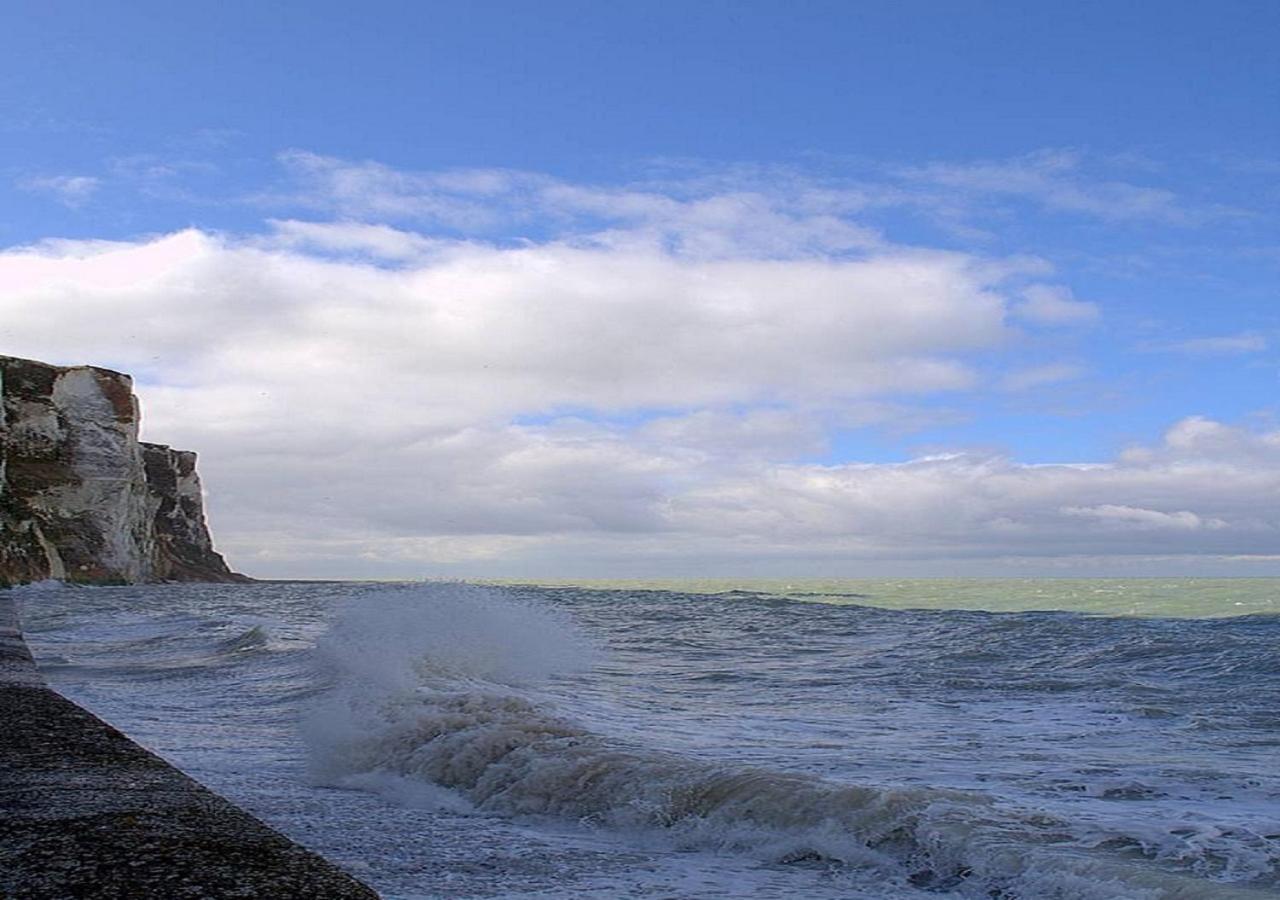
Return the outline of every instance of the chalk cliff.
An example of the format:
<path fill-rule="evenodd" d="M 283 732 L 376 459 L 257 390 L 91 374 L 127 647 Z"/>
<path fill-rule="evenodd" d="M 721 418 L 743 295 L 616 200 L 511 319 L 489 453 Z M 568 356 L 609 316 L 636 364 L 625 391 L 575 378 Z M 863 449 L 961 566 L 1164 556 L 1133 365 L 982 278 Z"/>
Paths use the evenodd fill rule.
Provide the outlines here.
<path fill-rule="evenodd" d="M 140 412 L 129 375 L 91 366 L 62 367 L 0 355 L 0 585 L 50 578 L 93 583 L 130 583 L 164 581 L 247 581 L 232 571 L 214 550 L 205 522 L 194 453 L 138 441 Z"/>

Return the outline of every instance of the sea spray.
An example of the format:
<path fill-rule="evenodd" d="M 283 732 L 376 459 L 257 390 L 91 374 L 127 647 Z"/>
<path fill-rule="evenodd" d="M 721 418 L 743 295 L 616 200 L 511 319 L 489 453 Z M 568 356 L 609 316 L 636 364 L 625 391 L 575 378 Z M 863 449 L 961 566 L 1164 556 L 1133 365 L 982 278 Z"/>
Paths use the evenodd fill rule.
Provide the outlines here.
<path fill-rule="evenodd" d="M 521 687 L 538 685 L 552 674 L 588 670 L 601 652 L 565 615 L 518 602 L 489 589 L 458 583 L 436 583 L 358 594 L 342 605 L 328 634 L 317 643 L 316 653 L 322 675 L 332 688 L 310 711 L 304 722 L 312 776 L 319 781 L 368 787 L 371 773 L 393 777 L 395 799 L 404 799 L 405 783 L 395 775 L 396 767 L 378 765 L 369 758 L 374 743 L 398 732 L 400 725 L 443 697 L 468 698 L 474 705 L 519 703 Z M 422 791 L 412 791 L 421 801 Z"/>
<path fill-rule="evenodd" d="M 589 669 L 598 660 L 599 648 L 562 612 L 524 602 L 495 590 L 465 583 L 444 582 L 371 590 L 354 595 L 339 608 L 328 634 L 317 642 L 317 654 L 325 665 L 352 686 L 389 693 L 408 691 L 427 686 L 476 680 L 515 685 L 541 682 L 552 674 Z"/>

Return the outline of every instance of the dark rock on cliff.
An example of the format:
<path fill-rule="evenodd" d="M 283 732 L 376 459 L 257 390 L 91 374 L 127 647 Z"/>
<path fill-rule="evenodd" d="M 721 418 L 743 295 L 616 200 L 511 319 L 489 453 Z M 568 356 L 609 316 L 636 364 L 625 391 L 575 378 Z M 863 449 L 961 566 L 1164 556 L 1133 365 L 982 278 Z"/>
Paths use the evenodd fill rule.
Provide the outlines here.
<path fill-rule="evenodd" d="M 165 445 L 142 442 L 141 446 L 148 492 L 156 508 L 154 519 L 153 578 L 165 581 L 226 581 L 231 574 L 222 556 L 214 551 L 211 538 L 204 518 L 201 485 L 196 469 L 196 452 L 175 450 Z"/>
<path fill-rule="evenodd" d="M 204 518 L 194 454 L 138 441 L 140 411 L 129 376 L 96 366 L 62 367 L 0 355 L 0 585 L 52 578 L 95 583 L 131 583 L 173 580 L 242 581 L 214 551 Z"/>

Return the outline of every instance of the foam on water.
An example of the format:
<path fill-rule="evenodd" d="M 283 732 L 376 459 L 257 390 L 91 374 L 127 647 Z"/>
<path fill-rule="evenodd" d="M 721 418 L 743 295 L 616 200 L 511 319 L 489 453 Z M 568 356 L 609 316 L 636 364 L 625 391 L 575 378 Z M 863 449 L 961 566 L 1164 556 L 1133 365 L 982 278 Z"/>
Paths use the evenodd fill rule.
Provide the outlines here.
<path fill-rule="evenodd" d="M 1202 620 L 1099 618 L 1060 613 L 893 611 L 741 595 L 710 597 L 661 591 L 296 584 L 72 589 L 53 584 L 21 589 L 28 637 L 48 677 L 60 689 L 274 826 L 353 869 L 388 897 L 712 897 L 909 898 L 1191 898 L 1277 895 L 1280 877 L 1280 620 L 1273 616 Z"/>
<path fill-rule="evenodd" d="M 1234 896 L 1236 891 L 1179 873 L 1191 840 L 1170 853 L 1154 828 L 1132 836 L 1001 803 L 982 792 L 841 782 L 811 775 L 684 756 L 589 728 L 547 683 L 554 676 L 587 671 L 602 655 L 566 618 L 483 589 L 459 585 L 429 585 L 379 593 L 347 606 L 319 646 L 334 687 L 306 722 L 312 777 L 322 784 L 370 790 L 397 802 L 525 817 L 549 817 L 669 842 L 676 847 L 740 852 L 781 864 L 817 860 L 870 870 L 896 888 L 992 897 L 1094 898 Z M 1274 847 L 1241 848 L 1258 858 L 1232 860 L 1233 876 L 1246 877 L 1275 870 Z M 1202 840 L 1205 857 L 1218 848 Z"/>

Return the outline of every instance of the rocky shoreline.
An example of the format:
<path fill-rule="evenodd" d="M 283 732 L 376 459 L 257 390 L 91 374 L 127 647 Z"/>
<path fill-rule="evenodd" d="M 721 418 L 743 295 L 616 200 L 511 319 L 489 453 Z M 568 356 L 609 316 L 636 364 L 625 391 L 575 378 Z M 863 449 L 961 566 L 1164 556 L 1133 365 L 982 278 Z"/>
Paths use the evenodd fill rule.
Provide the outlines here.
<path fill-rule="evenodd" d="M 10 900 L 53 900 L 57 898 L 325 898 L 371 900 L 378 894 L 321 857 L 307 851 L 209 790 L 45 685 L 20 632 L 17 598 L 0 594 L 0 720 L 5 726 L 0 745 L 0 896 Z"/>

